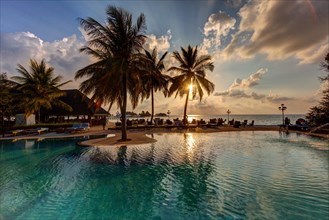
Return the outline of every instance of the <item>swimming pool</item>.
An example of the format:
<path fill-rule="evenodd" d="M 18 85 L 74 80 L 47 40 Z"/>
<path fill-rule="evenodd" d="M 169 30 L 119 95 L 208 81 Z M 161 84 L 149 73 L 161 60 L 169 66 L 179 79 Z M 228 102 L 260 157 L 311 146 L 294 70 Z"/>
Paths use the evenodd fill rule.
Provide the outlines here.
<path fill-rule="evenodd" d="M 0 219 L 329 219 L 329 176 L 329 141 L 301 135 L 259 131 L 255 132 L 190 133 L 176 133 L 156 134 L 152 135 L 158 142 L 144 145 L 94 148 L 78 147 L 75 143 L 84 139 L 31 140 L 11 142 L 1 140 L 0 163 Z"/>

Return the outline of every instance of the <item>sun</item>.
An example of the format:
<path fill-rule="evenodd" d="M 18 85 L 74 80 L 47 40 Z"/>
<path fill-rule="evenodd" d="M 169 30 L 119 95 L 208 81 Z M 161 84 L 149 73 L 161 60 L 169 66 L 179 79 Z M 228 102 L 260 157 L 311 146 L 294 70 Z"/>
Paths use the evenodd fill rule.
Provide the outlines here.
<path fill-rule="evenodd" d="M 192 93 L 193 88 L 193 84 L 191 84 L 187 87 L 189 88 L 189 92 Z"/>

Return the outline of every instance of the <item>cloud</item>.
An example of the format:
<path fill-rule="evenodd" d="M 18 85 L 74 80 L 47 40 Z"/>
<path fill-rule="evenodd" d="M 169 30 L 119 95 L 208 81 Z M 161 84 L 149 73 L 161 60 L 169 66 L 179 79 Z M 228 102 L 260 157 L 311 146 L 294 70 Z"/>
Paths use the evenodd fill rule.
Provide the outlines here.
<path fill-rule="evenodd" d="M 262 78 L 265 73 L 267 73 L 268 69 L 266 68 L 262 68 L 257 71 L 257 72 L 250 75 L 247 79 L 243 79 L 237 78 L 234 83 L 230 86 L 230 89 L 237 87 L 242 87 L 248 88 L 256 86 Z"/>
<path fill-rule="evenodd" d="M 213 95 L 216 96 L 221 96 L 237 98 L 239 99 L 244 98 L 256 100 L 259 100 L 263 102 L 267 102 L 266 101 L 274 103 L 280 103 L 286 101 L 291 101 L 296 99 L 292 97 L 281 96 L 277 94 L 268 94 L 270 95 L 261 94 L 254 92 L 248 92 L 244 90 L 234 89 L 231 90 L 227 90 L 222 92 L 217 92 Z"/>
<path fill-rule="evenodd" d="M 62 39 L 51 42 L 47 42 L 30 32 L 20 32 L 18 33 L 1 33 L 1 62 L 0 67 L 2 72 L 7 72 L 10 77 L 17 74 L 16 68 L 18 63 L 28 68 L 30 58 L 31 59 L 35 59 L 39 61 L 43 58 L 50 66 L 54 67 L 56 75 L 62 75 L 65 80 L 72 80 L 76 71 L 91 62 L 87 55 L 79 53 L 79 49 L 82 47 L 84 42 L 81 40 L 77 39 L 76 34 Z M 77 82 L 66 85 L 66 87 L 73 87 L 77 88 Z"/>
<path fill-rule="evenodd" d="M 300 61 L 299 65 L 300 64 L 319 63 L 319 61 L 321 61 L 325 55 L 329 50 L 329 47 L 328 42 L 324 44 L 323 45 L 311 47 L 310 49 L 301 51 L 296 54 L 296 56 Z"/>
<path fill-rule="evenodd" d="M 295 98 L 291 97 L 279 96 L 281 95 L 275 94 L 269 94 L 266 98 L 268 101 L 276 103 L 280 103 L 282 102 L 295 100 Z"/>
<path fill-rule="evenodd" d="M 328 13 L 329 1 L 309 1 L 291 0 L 288 5 L 285 1 L 251 1 L 242 7 L 239 12 L 241 19 L 238 32 L 234 34 L 232 39 L 221 55 L 225 58 L 240 58 L 245 59 L 254 57 L 257 53 L 265 54 L 269 60 L 278 60 L 285 59 L 289 57 L 294 57 L 300 60 L 301 63 L 312 63 L 317 62 L 323 57 L 328 46 L 329 20 Z"/>
<path fill-rule="evenodd" d="M 230 31 L 233 30 L 236 22 L 235 18 L 231 17 L 227 14 L 225 12 L 219 11 L 218 13 L 214 13 L 209 16 L 208 20 L 205 24 L 204 26 L 203 33 L 205 37 L 202 44 L 202 48 L 206 50 L 212 47 L 217 48 L 221 46 L 221 40 L 222 38 L 227 36 Z"/>
<path fill-rule="evenodd" d="M 227 90 L 221 92 L 217 92 L 213 95 L 215 96 L 232 97 L 240 99 L 243 98 L 251 99 L 255 100 L 259 100 L 263 102 L 267 101 L 269 102 L 276 103 L 284 101 L 293 100 L 294 100 L 294 98 L 282 96 L 277 95 L 279 94 L 274 94 L 270 93 L 269 95 L 261 94 L 257 93 L 253 91 L 249 91 L 250 89 L 251 88 L 259 84 L 259 82 L 262 78 L 264 74 L 268 72 L 268 68 L 260 68 L 260 69 L 250 75 L 248 78 L 244 79 L 237 78 L 231 85 Z"/>
<path fill-rule="evenodd" d="M 157 38 L 154 34 L 148 35 L 146 41 L 144 45 L 144 48 L 150 51 L 151 50 L 156 47 L 158 51 L 158 52 L 162 52 L 162 53 L 167 51 L 170 47 L 170 41 L 172 37 L 171 31 L 169 30 L 168 30 L 166 35 L 161 36 Z"/>

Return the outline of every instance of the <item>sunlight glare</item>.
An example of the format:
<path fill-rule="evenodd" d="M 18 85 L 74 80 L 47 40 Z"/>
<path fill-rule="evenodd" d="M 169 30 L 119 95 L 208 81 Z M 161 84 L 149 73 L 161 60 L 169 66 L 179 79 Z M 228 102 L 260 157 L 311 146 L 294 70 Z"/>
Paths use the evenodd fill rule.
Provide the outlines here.
<path fill-rule="evenodd" d="M 190 93 L 192 93 L 193 88 L 193 84 L 191 83 L 188 87 Z"/>
<path fill-rule="evenodd" d="M 187 148 L 187 155 L 190 161 L 193 160 L 194 153 L 195 149 L 196 141 L 192 133 L 188 133 L 186 134 L 187 136 L 186 140 Z"/>
<path fill-rule="evenodd" d="M 189 100 L 193 100 L 192 96 L 193 90 L 193 84 L 192 83 L 188 86 L 189 90 Z"/>

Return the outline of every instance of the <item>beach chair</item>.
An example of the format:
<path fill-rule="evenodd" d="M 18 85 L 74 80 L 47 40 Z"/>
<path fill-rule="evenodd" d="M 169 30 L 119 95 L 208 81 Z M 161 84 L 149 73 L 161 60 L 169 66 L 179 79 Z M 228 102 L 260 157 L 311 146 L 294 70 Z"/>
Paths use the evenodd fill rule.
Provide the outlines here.
<path fill-rule="evenodd" d="M 77 131 L 77 129 L 79 129 L 81 125 L 82 124 L 73 124 L 72 127 L 67 128 L 65 132 L 67 133 L 71 133 Z"/>
<path fill-rule="evenodd" d="M 188 123 L 187 128 L 192 128 L 193 129 L 197 128 L 198 124 L 197 125 L 197 120 L 195 119 L 193 119 L 191 123 Z"/>
<path fill-rule="evenodd" d="M 154 125 L 157 126 L 164 124 L 163 123 L 163 119 L 157 118 L 155 118 L 154 121 Z"/>
<path fill-rule="evenodd" d="M 223 126 L 226 120 L 227 119 L 223 120 L 222 118 L 218 118 L 217 123 L 218 126 Z"/>
<path fill-rule="evenodd" d="M 37 128 L 37 131 L 39 135 L 43 133 L 47 133 L 49 130 L 49 128 L 42 127 L 44 128 Z"/>
<path fill-rule="evenodd" d="M 171 120 L 167 119 L 165 122 L 166 125 L 173 125 L 173 122 Z"/>
<path fill-rule="evenodd" d="M 247 125 L 249 126 L 254 126 L 254 120 L 252 120 L 252 122 Z"/>
<path fill-rule="evenodd" d="M 132 127 L 133 123 L 131 120 L 127 119 L 127 122 L 126 120 L 127 127 Z"/>
<path fill-rule="evenodd" d="M 22 131 L 22 134 L 27 135 L 34 135 L 38 134 L 39 135 L 44 132 L 48 132 L 49 130 L 49 128 L 37 128 L 33 129 L 27 129 Z"/>
<path fill-rule="evenodd" d="M 77 130 L 82 131 L 87 131 L 91 128 L 90 127 L 89 123 L 82 123 L 79 129 Z"/>
<path fill-rule="evenodd" d="M 145 119 L 139 119 L 138 122 L 138 126 L 145 126 L 146 124 L 146 123 Z"/>
<path fill-rule="evenodd" d="M 66 132 L 69 133 L 73 133 L 77 132 L 88 131 L 90 128 L 89 123 L 83 123 L 79 124 L 72 124 L 74 125 L 70 128 L 68 128 Z"/>
<path fill-rule="evenodd" d="M 206 121 L 205 121 L 202 119 L 201 118 L 199 122 L 198 120 L 198 125 L 199 127 L 203 127 L 207 126 Z"/>
<path fill-rule="evenodd" d="M 239 121 L 235 121 L 233 127 L 236 128 L 240 128 L 241 124 L 241 122 Z"/>
<path fill-rule="evenodd" d="M 13 130 L 12 132 L 11 130 L 12 136 L 15 136 L 23 133 L 25 131 L 23 130 Z"/>
<path fill-rule="evenodd" d="M 288 129 L 295 130 L 304 131 L 308 131 L 309 129 L 309 127 L 307 123 L 304 119 L 299 119 L 297 120 L 295 125 L 290 125 L 289 124 Z"/>
<path fill-rule="evenodd" d="M 217 119 L 215 117 L 214 119 L 210 119 L 207 125 L 207 127 L 218 127 Z"/>

